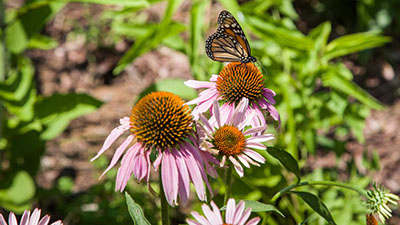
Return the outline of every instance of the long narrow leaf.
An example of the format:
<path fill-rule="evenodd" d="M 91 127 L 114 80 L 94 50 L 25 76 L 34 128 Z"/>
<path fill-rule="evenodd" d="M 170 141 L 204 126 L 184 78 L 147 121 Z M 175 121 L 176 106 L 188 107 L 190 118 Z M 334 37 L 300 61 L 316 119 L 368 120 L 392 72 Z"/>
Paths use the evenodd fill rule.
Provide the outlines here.
<path fill-rule="evenodd" d="M 127 192 L 125 192 L 125 196 L 128 209 L 130 215 L 135 225 L 150 225 L 150 223 L 145 217 L 142 209 L 139 204 L 137 204 Z"/>

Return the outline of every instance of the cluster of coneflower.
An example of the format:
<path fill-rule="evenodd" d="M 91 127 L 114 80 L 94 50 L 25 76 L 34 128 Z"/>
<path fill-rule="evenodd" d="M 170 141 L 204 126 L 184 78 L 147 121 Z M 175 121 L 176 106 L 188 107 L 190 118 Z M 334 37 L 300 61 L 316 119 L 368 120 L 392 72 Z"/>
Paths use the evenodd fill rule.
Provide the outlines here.
<path fill-rule="evenodd" d="M 266 134 L 267 127 L 266 118 L 269 115 L 276 120 L 280 120 L 278 112 L 273 106 L 275 93 L 271 90 L 264 87 L 263 75 L 253 63 L 230 63 L 217 75 L 213 75 L 209 81 L 200 81 L 190 80 L 185 82 L 187 86 L 198 89 L 204 89 L 197 98 L 186 103 L 177 95 L 167 92 L 153 92 L 140 99 L 133 108 L 130 117 L 120 118 L 120 126 L 114 129 L 106 139 L 102 148 L 92 160 L 97 158 L 111 147 L 112 143 L 126 131 L 130 133 L 125 140 L 116 150 L 110 164 L 103 174 L 110 170 L 122 156 L 121 164 L 117 174 L 115 190 L 123 191 L 132 174 L 139 181 L 145 180 L 153 193 L 149 182 L 152 169 L 156 171 L 160 170 L 161 194 L 172 207 L 178 205 L 185 206 L 188 201 L 190 193 L 190 182 L 194 185 L 198 198 L 202 201 L 207 201 L 206 189 L 213 195 L 209 179 L 218 177 L 216 169 L 220 168 L 229 170 L 233 168 L 241 178 L 244 174 L 244 167 L 259 166 L 265 162 L 265 158 L 256 151 L 267 149 L 263 143 L 274 138 L 271 134 Z M 243 203 L 236 205 L 234 201 L 229 201 L 227 210 L 235 210 L 238 206 L 242 209 L 233 217 L 226 217 L 226 223 L 233 224 L 250 216 L 250 211 L 244 212 Z M 248 224 L 258 224 L 259 218 L 251 220 Z M 206 219 L 194 213 L 196 220 Z M 192 112 L 188 105 L 196 105 Z M 188 220 L 189 223 L 198 224 L 194 221 Z"/>

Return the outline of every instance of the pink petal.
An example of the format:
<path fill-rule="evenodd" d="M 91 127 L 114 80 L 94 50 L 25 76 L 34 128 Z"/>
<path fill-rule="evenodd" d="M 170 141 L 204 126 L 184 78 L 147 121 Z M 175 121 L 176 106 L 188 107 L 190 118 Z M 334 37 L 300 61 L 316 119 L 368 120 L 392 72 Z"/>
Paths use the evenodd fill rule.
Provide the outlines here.
<path fill-rule="evenodd" d="M 60 220 L 57 221 L 51 224 L 52 225 L 63 225 L 62 221 Z"/>
<path fill-rule="evenodd" d="M 232 119 L 233 121 L 233 125 L 237 126 L 241 123 L 240 122 L 244 120 L 247 108 L 249 102 L 247 98 L 243 98 L 240 102 L 236 108 L 235 112 Z"/>
<path fill-rule="evenodd" d="M 115 191 L 119 190 L 121 192 L 123 191 L 127 184 L 127 183 L 131 176 L 133 172 L 134 167 L 133 163 L 134 159 L 138 154 L 140 150 L 132 146 L 132 147 L 128 149 L 126 154 L 124 155 L 122 159 L 120 168 L 118 170 L 116 181 Z"/>
<path fill-rule="evenodd" d="M 122 133 L 129 129 L 129 125 L 120 125 L 112 130 L 111 132 L 107 137 L 102 147 L 95 157 L 90 160 L 92 161 L 96 159 L 108 149 Z"/>
<path fill-rule="evenodd" d="M 179 176 L 179 182 L 178 191 L 180 199 L 182 206 L 186 206 L 189 197 L 190 189 L 190 180 L 187 167 L 186 166 L 185 162 L 182 155 L 181 154 L 179 150 L 173 149 L 172 154 L 173 154 L 175 158 Z"/>
<path fill-rule="evenodd" d="M 213 202 L 215 201 L 211 201 L 211 205 L 213 210 L 213 214 L 214 214 L 216 218 L 215 220 L 216 224 L 223 224 L 223 222 L 221 214 L 219 209 L 215 203 Z"/>
<path fill-rule="evenodd" d="M 245 167 L 250 168 L 250 166 L 248 162 L 247 162 L 243 156 L 245 154 L 240 154 L 242 155 L 237 155 L 237 157 L 239 160 Z"/>
<path fill-rule="evenodd" d="M 276 103 L 273 97 L 274 96 L 277 94 L 272 90 L 267 88 L 264 88 L 263 91 L 263 95 L 271 104 L 275 104 Z"/>
<path fill-rule="evenodd" d="M 243 152 L 251 158 L 260 163 L 265 163 L 265 158 L 263 156 L 256 152 L 252 150 L 247 149 L 246 148 Z"/>
<path fill-rule="evenodd" d="M 236 209 L 234 213 L 234 217 L 233 222 L 234 224 L 238 224 L 238 223 L 242 217 L 243 212 L 245 207 L 245 202 L 243 201 L 241 201 L 237 204 Z"/>
<path fill-rule="evenodd" d="M 219 161 L 214 158 L 209 152 L 201 151 L 200 153 L 203 159 L 203 161 L 206 167 L 206 169 L 208 173 L 211 177 L 216 178 L 218 177 L 218 174 L 215 168 L 208 163 L 210 162 L 216 165 L 220 164 L 219 163 Z"/>
<path fill-rule="evenodd" d="M 218 77 L 218 75 L 212 75 L 210 79 L 210 81 L 215 82 L 217 81 Z"/>
<path fill-rule="evenodd" d="M 155 169 L 155 171 L 157 171 L 161 162 L 163 155 L 161 151 L 162 150 L 158 150 L 158 155 L 156 159 L 153 164 L 153 165 Z"/>
<path fill-rule="evenodd" d="M 202 81 L 192 80 L 187 80 L 189 81 L 185 81 L 184 84 L 189 87 L 197 89 L 206 88 L 211 88 L 216 86 L 215 82 Z"/>
<path fill-rule="evenodd" d="M 177 205 L 178 183 L 178 171 L 175 159 L 168 149 L 165 149 L 163 153 L 163 157 L 161 165 L 161 169 L 162 183 L 166 199 L 168 203 L 172 206 Z"/>
<path fill-rule="evenodd" d="M 234 157 L 230 156 L 229 155 L 229 160 L 232 162 L 234 167 L 236 171 L 240 177 L 243 177 L 244 173 L 243 167 L 240 164 Z"/>
<path fill-rule="evenodd" d="M 50 218 L 51 217 L 47 215 L 45 216 L 39 221 L 38 225 L 47 225 L 49 222 Z"/>
<path fill-rule="evenodd" d="M 246 147 L 251 148 L 259 149 L 261 150 L 265 150 L 266 148 L 266 146 L 260 143 L 256 142 L 246 141 Z"/>
<path fill-rule="evenodd" d="M 215 216 L 213 211 L 212 211 L 208 205 L 204 204 L 203 203 L 202 207 L 201 207 L 204 214 L 208 221 L 212 221 L 215 225 L 216 223 L 214 222 L 218 221 L 218 216 Z"/>
<path fill-rule="evenodd" d="M 251 208 L 247 208 L 242 216 L 241 217 L 239 222 L 238 220 L 238 225 L 242 225 L 246 222 L 249 217 L 251 213 Z"/>
<path fill-rule="evenodd" d="M 0 225 L 7 225 L 6 221 L 3 216 L 4 215 L 0 214 Z"/>
<path fill-rule="evenodd" d="M 265 135 L 260 135 L 251 137 L 247 139 L 247 141 L 256 142 L 260 143 L 269 141 L 274 139 L 273 135 L 271 134 L 267 134 Z"/>
<path fill-rule="evenodd" d="M 205 101 L 210 101 L 210 99 L 212 99 L 211 102 L 212 102 L 214 96 L 218 95 L 218 93 L 216 89 L 214 88 L 209 88 L 211 89 L 207 89 L 201 92 L 200 92 L 198 97 L 188 102 L 185 103 L 188 105 L 197 104 L 207 102 Z"/>
<path fill-rule="evenodd" d="M 148 168 L 149 168 L 148 161 L 146 157 L 146 152 L 148 151 L 144 149 L 146 148 L 140 148 L 139 150 L 139 154 L 135 155 L 137 156 L 133 158 L 132 168 L 133 166 L 133 174 L 135 175 L 136 179 L 140 181 L 141 180 L 146 177 L 149 173 Z"/>
<path fill-rule="evenodd" d="M 123 143 L 119 146 L 114 154 L 112 159 L 111 162 L 107 168 L 102 174 L 100 177 L 100 178 L 104 176 L 112 167 L 114 167 L 127 147 L 132 141 L 134 137 L 134 135 L 129 135 Z M 135 147 L 138 143 L 134 145 Z"/>
<path fill-rule="evenodd" d="M 244 134 L 245 136 L 248 135 L 256 133 L 265 131 L 268 127 L 269 126 L 265 125 L 263 126 L 251 128 L 245 131 Z"/>
<path fill-rule="evenodd" d="M 232 198 L 230 198 L 227 203 L 225 218 L 225 222 L 229 224 L 233 224 L 234 223 L 233 218 L 234 220 L 234 214 L 236 207 L 235 200 Z"/>
<path fill-rule="evenodd" d="M 199 222 L 201 222 L 198 224 L 205 225 L 215 225 L 213 224 L 212 224 L 204 217 L 200 215 L 200 214 L 196 212 L 192 212 L 191 215 Z"/>
<path fill-rule="evenodd" d="M 20 225 L 27 225 L 29 222 L 30 215 L 30 211 L 25 210 L 20 221 Z M 11 215 L 10 213 L 9 220 L 9 225 L 13 225 L 13 224 L 17 225 L 18 223 L 15 217 L 15 215 L 13 212 Z"/>
<path fill-rule="evenodd" d="M 250 220 L 250 221 L 245 224 L 247 225 L 257 225 L 259 223 L 260 219 L 259 217 L 256 217 Z"/>
<path fill-rule="evenodd" d="M 259 167 L 261 165 L 255 162 L 250 158 L 246 155 L 245 154 L 241 154 L 237 157 L 241 156 L 239 157 L 245 160 L 249 163 L 251 164 Z"/>
<path fill-rule="evenodd" d="M 40 218 L 41 210 L 40 210 L 36 208 L 31 215 L 29 225 L 37 225 L 37 222 L 38 224 Z"/>
<path fill-rule="evenodd" d="M 203 201 L 205 200 L 205 191 L 203 183 L 202 174 L 200 170 L 198 161 L 195 158 L 193 154 L 196 150 L 191 150 L 191 146 L 190 144 L 186 144 L 185 146 L 180 149 L 183 156 L 185 160 L 186 165 L 188 169 L 190 177 L 195 187 L 196 192 L 199 199 Z"/>
<path fill-rule="evenodd" d="M 219 108 L 218 102 L 216 99 L 213 103 L 213 113 L 215 118 L 219 128 L 220 127 L 221 127 L 220 113 Z"/>
<path fill-rule="evenodd" d="M 185 221 L 189 224 L 187 225 L 202 225 L 202 224 L 197 222 L 193 220 L 188 219 Z"/>

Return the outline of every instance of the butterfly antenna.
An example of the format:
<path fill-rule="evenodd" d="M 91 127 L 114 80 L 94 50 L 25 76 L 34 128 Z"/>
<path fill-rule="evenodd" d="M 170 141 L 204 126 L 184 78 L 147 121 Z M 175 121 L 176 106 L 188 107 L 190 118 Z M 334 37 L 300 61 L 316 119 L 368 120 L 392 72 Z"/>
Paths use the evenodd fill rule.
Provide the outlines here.
<path fill-rule="evenodd" d="M 264 71 L 267 76 L 269 74 L 267 70 L 266 69 L 258 59 L 256 62 L 259 66 L 260 66 L 263 71 L 263 73 Z"/>

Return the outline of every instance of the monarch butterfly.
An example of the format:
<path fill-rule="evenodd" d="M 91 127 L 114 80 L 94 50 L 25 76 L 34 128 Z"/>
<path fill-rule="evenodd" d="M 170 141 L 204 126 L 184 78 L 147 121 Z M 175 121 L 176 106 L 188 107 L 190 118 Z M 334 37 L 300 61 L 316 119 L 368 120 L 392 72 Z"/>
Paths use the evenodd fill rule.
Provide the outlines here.
<path fill-rule="evenodd" d="M 249 44 L 245 35 L 242 29 L 237 21 L 231 13 L 225 10 L 224 10 L 219 14 L 218 21 L 218 27 L 216 32 L 207 38 L 205 47 L 208 57 L 215 61 L 224 62 L 242 62 L 240 63 L 256 62 L 257 60 L 255 57 L 251 56 L 251 50 Z"/>

